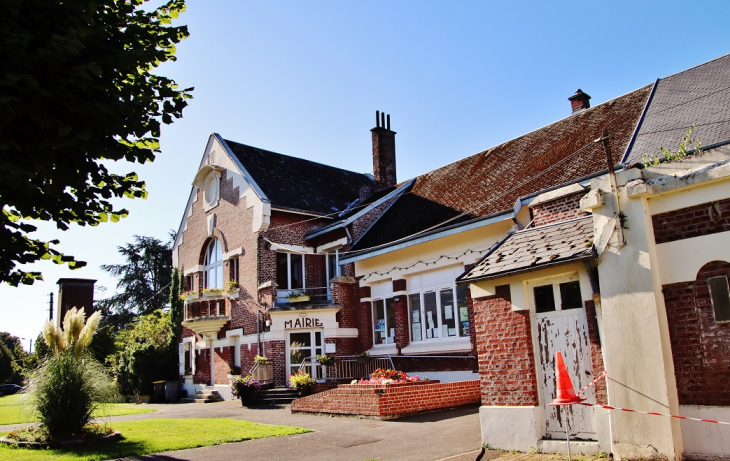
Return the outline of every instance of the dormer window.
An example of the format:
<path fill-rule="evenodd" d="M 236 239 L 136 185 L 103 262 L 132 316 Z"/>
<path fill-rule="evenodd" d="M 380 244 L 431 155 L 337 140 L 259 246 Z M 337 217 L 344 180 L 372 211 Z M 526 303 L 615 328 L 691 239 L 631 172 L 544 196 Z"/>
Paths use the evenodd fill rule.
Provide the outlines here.
<path fill-rule="evenodd" d="M 222 250 L 220 242 L 218 239 L 213 239 L 209 244 L 206 250 L 204 265 L 204 288 L 223 288 L 223 267 Z"/>

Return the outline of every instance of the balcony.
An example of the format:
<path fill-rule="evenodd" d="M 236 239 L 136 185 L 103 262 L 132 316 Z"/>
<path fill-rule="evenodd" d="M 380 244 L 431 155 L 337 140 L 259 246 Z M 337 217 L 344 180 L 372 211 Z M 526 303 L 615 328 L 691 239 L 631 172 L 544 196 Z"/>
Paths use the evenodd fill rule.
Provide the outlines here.
<path fill-rule="evenodd" d="M 184 318 L 182 325 L 204 336 L 214 336 L 231 319 L 230 312 L 230 306 L 227 306 L 226 300 L 227 296 L 210 296 L 212 297 L 197 298 L 194 300 L 186 300 L 184 308 Z"/>
<path fill-rule="evenodd" d="M 331 305 L 333 301 L 330 295 L 328 287 L 317 287 L 313 288 L 291 289 L 293 290 L 277 289 L 277 298 L 275 303 L 275 307 L 293 308 L 302 306 L 317 305 Z"/>

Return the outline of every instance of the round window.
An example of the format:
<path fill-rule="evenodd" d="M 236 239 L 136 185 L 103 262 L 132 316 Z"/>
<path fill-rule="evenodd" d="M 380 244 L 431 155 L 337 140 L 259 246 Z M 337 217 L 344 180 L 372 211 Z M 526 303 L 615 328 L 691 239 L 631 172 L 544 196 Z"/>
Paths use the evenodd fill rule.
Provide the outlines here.
<path fill-rule="evenodd" d="M 210 206 L 214 205 L 218 199 L 218 177 L 213 173 L 206 178 L 204 185 L 204 196 L 206 203 Z"/>

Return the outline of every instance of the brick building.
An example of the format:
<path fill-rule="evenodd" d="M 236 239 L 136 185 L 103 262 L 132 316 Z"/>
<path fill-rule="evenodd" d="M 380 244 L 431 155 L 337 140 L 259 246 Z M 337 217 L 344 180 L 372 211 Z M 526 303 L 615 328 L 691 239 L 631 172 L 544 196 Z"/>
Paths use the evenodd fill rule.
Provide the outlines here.
<path fill-rule="evenodd" d="M 484 442 L 503 449 L 565 451 L 565 430 L 583 441 L 573 451 L 610 452 L 620 459 L 682 459 L 685 455 L 730 456 L 730 433 L 724 426 L 574 405 L 566 408 L 567 414 L 547 405 L 555 398 L 554 353 L 562 351 L 576 391 L 607 371 L 608 377 L 586 390 L 587 401 L 636 410 L 724 421 L 730 421 L 730 239 L 730 89 L 730 55 L 655 82 L 648 102 L 625 150 L 613 150 L 618 161 L 614 175 L 608 174 L 541 193 L 529 204 L 534 225 L 510 234 L 458 280 L 469 286 L 474 300 L 482 391 L 481 421 Z M 676 149 L 690 125 L 698 127 L 692 135 L 702 141 L 704 152 L 648 166 L 644 155 L 667 145 Z"/>

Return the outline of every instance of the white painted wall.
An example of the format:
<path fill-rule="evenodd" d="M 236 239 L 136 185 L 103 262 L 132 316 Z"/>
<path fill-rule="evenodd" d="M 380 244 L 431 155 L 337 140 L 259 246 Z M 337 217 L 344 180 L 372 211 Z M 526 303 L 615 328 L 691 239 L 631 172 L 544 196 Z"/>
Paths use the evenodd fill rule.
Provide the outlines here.
<path fill-rule="evenodd" d="M 682 420 L 681 425 L 684 443 L 685 454 L 700 454 L 708 456 L 730 456 L 730 426 L 711 423 Z M 681 415 L 694 418 L 707 419 L 719 421 L 730 422 L 730 407 L 692 406 L 681 405 L 680 409 Z"/>

